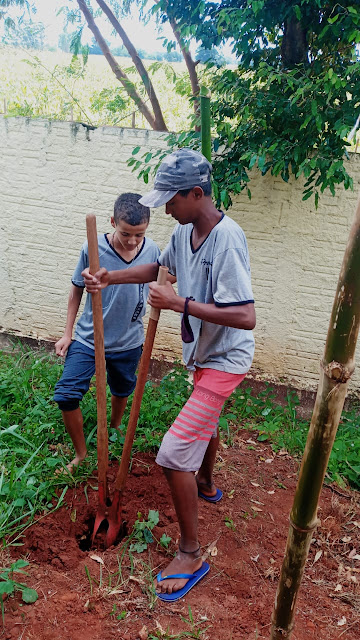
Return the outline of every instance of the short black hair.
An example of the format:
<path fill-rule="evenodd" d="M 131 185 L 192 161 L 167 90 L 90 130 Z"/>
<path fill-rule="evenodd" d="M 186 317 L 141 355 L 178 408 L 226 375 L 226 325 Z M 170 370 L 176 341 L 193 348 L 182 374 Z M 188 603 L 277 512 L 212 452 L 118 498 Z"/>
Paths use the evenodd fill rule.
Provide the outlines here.
<path fill-rule="evenodd" d="M 211 196 L 212 190 L 211 183 L 211 179 L 209 175 L 208 180 L 205 184 L 194 185 L 199 186 L 203 189 L 204 195 L 205 196 Z M 179 190 L 178 192 L 182 197 L 186 197 L 192 190 L 195 187 L 193 187 L 189 189 Z"/>
<path fill-rule="evenodd" d="M 139 199 L 143 196 L 139 194 L 129 192 L 121 194 L 116 200 L 114 206 L 114 218 L 116 226 L 120 220 L 123 220 L 130 225 L 135 226 L 149 221 L 150 217 L 150 208 L 139 203 Z"/>

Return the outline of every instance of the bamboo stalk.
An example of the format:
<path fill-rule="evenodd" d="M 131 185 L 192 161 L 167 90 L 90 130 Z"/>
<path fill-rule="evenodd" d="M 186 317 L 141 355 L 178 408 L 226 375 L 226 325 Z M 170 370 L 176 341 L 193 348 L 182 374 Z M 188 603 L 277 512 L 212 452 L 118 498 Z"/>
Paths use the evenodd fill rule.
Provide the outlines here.
<path fill-rule="evenodd" d="M 354 369 L 354 355 L 359 329 L 360 311 L 360 200 L 359 200 L 342 265 L 332 311 L 321 369 L 318 390 L 290 517 L 290 525 L 284 559 L 272 617 L 271 640 L 288 640 L 292 634 L 296 600 L 314 530 L 318 524 L 317 514 L 319 497 L 346 396 L 348 384 Z"/>
<path fill-rule="evenodd" d="M 204 93 L 203 88 L 200 97 L 201 124 L 201 150 L 203 155 L 211 162 L 211 137 L 210 114 L 210 100 L 211 94 L 208 92 Z"/>

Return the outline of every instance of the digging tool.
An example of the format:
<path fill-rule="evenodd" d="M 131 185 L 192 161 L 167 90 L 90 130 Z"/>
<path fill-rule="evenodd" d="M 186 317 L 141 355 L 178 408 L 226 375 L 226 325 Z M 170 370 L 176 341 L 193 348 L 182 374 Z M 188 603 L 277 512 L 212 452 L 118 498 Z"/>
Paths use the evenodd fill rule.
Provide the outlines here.
<path fill-rule="evenodd" d="M 120 533 L 122 521 L 121 516 L 121 500 L 125 485 L 129 467 L 132 446 L 140 410 L 142 398 L 149 368 L 150 360 L 160 313 L 159 309 L 151 308 L 145 342 L 140 362 L 139 371 L 126 434 L 119 470 L 115 482 L 113 498 L 111 504 L 109 496 L 106 477 L 108 466 L 108 439 L 106 413 L 106 383 L 105 374 L 106 370 L 105 361 L 101 296 L 98 293 L 92 296 L 95 353 L 98 424 L 97 451 L 98 457 L 98 507 L 92 537 L 92 544 L 100 526 L 105 520 L 109 524 L 105 540 L 105 547 L 111 546 L 116 540 Z M 89 251 L 90 273 L 96 273 L 99 269 L 99 263 L 97 242 L 96 219 L 93 214 L 86 217 Z M 158 284 L 166 284 L 168 268 L 160 266 L 157 280 Z"/>
<path fill-rule="evenodd" d="M 106 517 L 108 506 L 108 492 L 107 481 L 108 459 L 108 442 L 107 421 L 106 398 L 106 371 L 104 341 L 102 300 L 101 291 L 92 295 L 92 305 L 94 336 L 95 361 L 96 381 L 97 409 L 97 447 L 98 469 L 98 508 L 94 528 L 93 538 L 101 523 Z M 86 216 L 90 274 L 94 274 L 100 269 L 98 250 L 98 242 L 96 224 L 96 217 L 92 213 Z"/>
<path fill-rule="evenodd" d="M 159 309 L 151 308 L 145 342 L 140 362 L 136 387 L 132 403 L 122 455 L 119 470 L 115 482 L 112 503 L 108 510 L 107 520 L 109 525 L 104 546 L 108 547 L 114 544 L 120 532 L 122 522 L 121 517 L 121 500 L 125 485 L 129 467 L 132 446 L 141 406 L 142 398 L 149 368 L 150 360 L 160 313 Z M 166 284 L 168 269 L 160 266 L 157 279 L 157 283 L 161 285 Z"/>

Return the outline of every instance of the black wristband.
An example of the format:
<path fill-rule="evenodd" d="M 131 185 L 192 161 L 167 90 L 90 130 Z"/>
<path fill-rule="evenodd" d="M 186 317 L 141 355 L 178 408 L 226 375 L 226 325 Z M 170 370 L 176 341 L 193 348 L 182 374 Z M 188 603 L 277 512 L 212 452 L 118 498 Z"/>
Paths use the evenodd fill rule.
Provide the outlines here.
<path fill-rule="evenodd" d="M 190 300 L 194 301 L 194 299 L 191 295 L 190 297 L 186 297 L 185 302 L 183 315 L 181 323 L 181 334 L 183 342 L 190 343 L 194 341 L 194 337 L 192 329 L 189 320 L 188 308 L 188 304 Z"/>

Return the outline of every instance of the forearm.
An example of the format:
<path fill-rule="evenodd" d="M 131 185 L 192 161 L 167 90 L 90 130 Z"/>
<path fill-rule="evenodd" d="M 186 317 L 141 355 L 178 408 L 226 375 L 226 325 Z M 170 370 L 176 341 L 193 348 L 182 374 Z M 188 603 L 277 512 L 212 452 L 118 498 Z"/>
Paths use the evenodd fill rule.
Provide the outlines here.
<path fill-rule="evenodd" d="M 156 280 L 159 268 L 159 264 L 157 262 L 144 265 L 140 265 L 119 271 L 109 271 L 109 285 L 118 284 L 138 284 L 150 282 Z"/>
<path fill-rule="evenodd" d="M 67 315 L 66 325 L 64 335 L 71 338 L 74 325 L 79 308 L 81 301 L 83 293 L 83 289 L 74 285 L 73 284 L 69 294 L 68 302 Z"/>
<path fill-rule="evenodd" d="M 250 303 L 243 305 L 233 305 L 225 307 L 218 307 L 213 303 L 202 303 L 190 300 L 188 304 L 188 311 L 189 315 L 193 316 L 205 321 L 216 324 L 241 329 L 250 330 L 254 328 L 256 321 L 254 304 Z M 184 310 L 185 298 L 176 295 L 174 303 L 173 310 L 182 313 Z"/>

